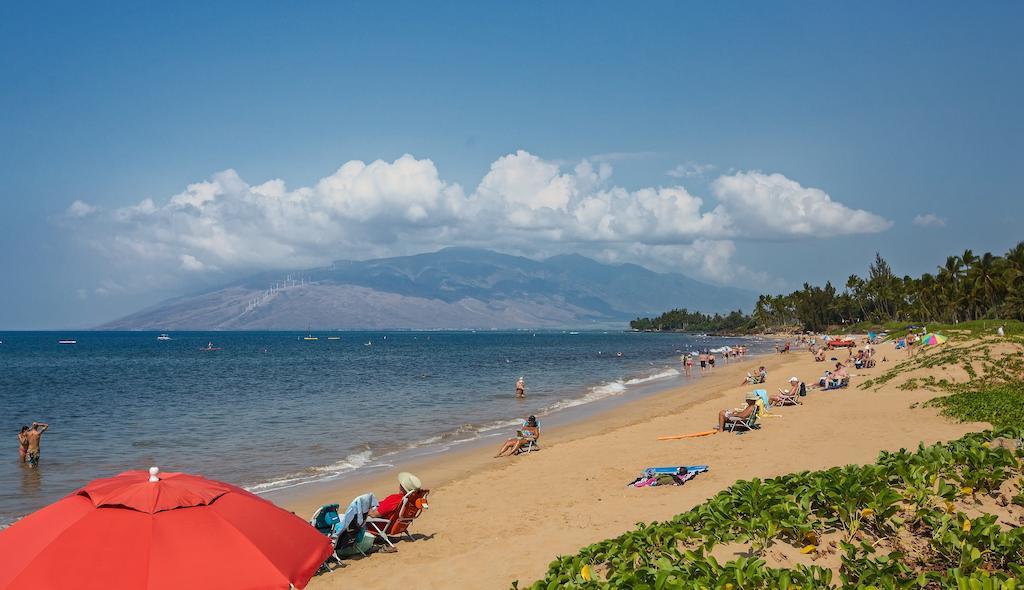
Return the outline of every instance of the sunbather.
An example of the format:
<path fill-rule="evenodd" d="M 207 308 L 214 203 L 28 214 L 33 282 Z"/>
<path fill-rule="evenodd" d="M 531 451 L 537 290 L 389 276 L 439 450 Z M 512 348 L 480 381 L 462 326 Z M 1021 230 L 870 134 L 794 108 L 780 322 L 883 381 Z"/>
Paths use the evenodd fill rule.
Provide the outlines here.
<path fill-rule="evenodd" d="M 421 481 L 413 474 L 406 472 L 402 472 L 397 476 L 400 484 L 399 492 L 388 496 L 381 500 L 376 508 L 369 510 L 369 518 L 379 518 L 390 519 L 395 511 L 401 506 L 403 498 L 410 492 L 421 489 Z"/>
<path fill-rule="evenodd" d="M 801 403 L 798 398 L 800 390 L 800 382 L 798 378 L 794 376 L 789 379 L 790 390 L 786 390 L 781 388 L 779 390 L 780 394 L 769 397 L 770 404 L 774 406 L 780 406 L 784 403 L 790 403 L 786 400 L 796 400 L 796 403 Z"/>
<path fill-rule="evenodd" d="M 736 408 L 728 410 L 723 410 L 719 412 L 717 430 L 720 432 L 724 431 L 727 422 L 739 422 L 747 420 L 756 408 L 756 403 L 759 398 L 756 393 L 751 392 L 745 396 L 746 406 L 742 408 Z"/>
<path fill-rule="evenodd" d="M 508 456 L 515 454 L 518 450 L 531 441 L 535 441 L 539 439 L 539 428 L 536 417 L 532 415 L 528 417 L 521 430 L 517 431 L 517 436 L 512 438 L 508 439 L 495 457 Z"/>

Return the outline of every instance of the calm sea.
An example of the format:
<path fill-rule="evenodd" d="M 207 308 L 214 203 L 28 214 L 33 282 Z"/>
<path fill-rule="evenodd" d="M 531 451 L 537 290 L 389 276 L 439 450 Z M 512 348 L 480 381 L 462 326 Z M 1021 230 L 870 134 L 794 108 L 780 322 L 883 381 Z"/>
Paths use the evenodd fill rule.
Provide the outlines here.
<path fill-rule="evenodd" d="M 654 384 L 677 385 L 681 380 L 679 353 L 740 341 L 676 334 L 528 332 L 314 332 L 319 340 L 305 341 L 296 333 L 171 333 L 170 341 L 157 341 L 157 332 L 0 333 L 0 432 L 4 433 L 6 459 L 0 460 L 0 525 L 50 503 L 92 479 L 158 464 L 163 470 L 184 470 L 242 485 L 257 492 L 280 489 L 385 464 L 411 449 L 435 453 L 492 432 L 506 432 L 515 419 L 533 413 L 541 416 L 639 390 Z M 32 470 L 18 463 L 16 434 L 20 426 L 36 420 L 51 423 L 42 439 L 42 466 Z M 523 375 L 529 392 L 526 400 L 514 399 L 514 382 Z M 57 344 L 61 338 L 76 339 L 78 344 Z M 210 341 L 219 350 L 203 351 Z M 757 353 L 757 342 L 744 342 Z"/>

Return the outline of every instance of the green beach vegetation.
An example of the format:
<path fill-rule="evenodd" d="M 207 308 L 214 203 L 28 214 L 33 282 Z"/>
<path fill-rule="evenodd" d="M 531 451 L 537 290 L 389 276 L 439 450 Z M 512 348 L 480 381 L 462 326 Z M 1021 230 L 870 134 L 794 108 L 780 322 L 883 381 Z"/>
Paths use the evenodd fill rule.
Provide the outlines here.
<path fill-rule="evenodd" d="M 630 323 L 633 329 L 650 331 L 665 330 L 736 332 L 743 331 L 766 331 L 784 328 L 823 331 L 835 326 L 869 328 L 875 326 L 903 327 L 909 323 L 916 324 L 934 323 L 954 325 L 977 320 L 1002 318 L 1024 320 L 1024 241 L 1000 256 L 987 252 L 979 256 L 967 249 L 960 255 L 949 256 L 935 273 L 925 273 L 919 277 L 897 276 L 887 262 L 877 253 L 865 277 L 851 274 L 842 290 L 828 282 L 822 287 L 805 283 L 802 288 L 787 295 L 761 294 L 750 316 L 737 312 L 724 316 L 707 316 L 682 309 L 673 310 L 655 318 L 637 318 Z"/>
<path fill-rule="evenodd" d="M 797 473 L 766 480 L 739 481 L 700 505 L 666 522 L 639 525 L 635 531 L 585 547 L 579 553 L 552 561 L 545 578 L 527 586 L 534 590 L 561 588 L 645 588 L 657 590 L 692 588 L 738 589 L 797 588 L 914 588 L 1015 589 L 1024 579 L 1024 528 L 1011 519 L 1024 506 L 1021 438 L 1024 432 L 1020 425 L 970 434 L 954 442 L 920 447 L 914 451 L 881 452 L 875 464 Z"/>

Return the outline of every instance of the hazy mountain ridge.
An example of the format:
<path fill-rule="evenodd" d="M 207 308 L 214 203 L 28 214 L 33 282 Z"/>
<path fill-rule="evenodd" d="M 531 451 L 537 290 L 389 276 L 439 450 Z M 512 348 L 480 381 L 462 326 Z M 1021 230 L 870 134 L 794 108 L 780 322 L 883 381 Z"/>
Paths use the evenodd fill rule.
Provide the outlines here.
<path fill-rule="evenodd" d="M 104 329 L 142 329 L 165 330 L 202 329 L 302 329 L 306 327 L 350 329 L 517 328 L 611 325 L 644 315 L 656 315 L 676 306 L 713 313 L 743 308 L 749 310 L 757 296 L 752 292 L 702 283 L 679 274 L 654 272 L 634 264 L 609 265 L 575 254 L 557 256 L 541 261 L 483 250 L 463 248 L 450 248 L 432 253 L 364 261 L 339 261 L 329 266 L 290 273 L 295 282 L 280 286 L 287 273 L 260 273 L 218 289 L 195 295 L 174 298 L 100 327 Z"/>

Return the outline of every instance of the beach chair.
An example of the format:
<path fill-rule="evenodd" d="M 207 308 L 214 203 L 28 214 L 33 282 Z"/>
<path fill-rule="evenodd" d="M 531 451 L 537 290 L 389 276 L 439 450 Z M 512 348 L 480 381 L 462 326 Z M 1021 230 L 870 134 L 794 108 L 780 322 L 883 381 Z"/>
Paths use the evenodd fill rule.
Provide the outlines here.
<path fill-rule="evenodd" d="M 340 504 L 330 504 L 322 506 L 314 513 L 309 522 L 318 532 L 327 536 L 331 539 L 333 549 L 332 554 L 324 564 L 326 568 L 332 559 L 341 564 L 340 552 L 351 547 L 356 547 L 359 553 L 365 556 L 367 554 L 357 546 L 366 533 L 367 522 L 369 510 L 378 504 L 373 494 L 365 494 L 354 499 L 344 513 L 339 512 Z"/>
<path fill-rule="evenodd" d="M 757 423 L 757 420 L 759 416 L 759 410 L 756 406 L 755 409 L 746 420 L 727 421 L 724 426 L 725 430 L 739 434 L 745 432 L 751 431 L 759 427 Z"/>
<path fill-rule="evenodd" d="M 787 390 L 780 388 L 777 400 L 776 406 L 779 407 L 790 405 L 798 405 L 801 403 L 798 398 L 799 393 L 795 394 L 790 394 Z"/>
<path fill-rule="evenodd" d="M 537 439 L 537 437 L 529 435 L 525 431 L 521 430 L 517 432 L 517 436 L 526 440 L 526 442 L 515 451 L 513 455 L 528 453 L 540 450 Z M 538 432 L 540 425 L 538 420 L 537 424 Z"/>
<path fill-rule="evenodd" d="M 391 537 L 397 537 L 404 534 L 410 540 L 415 540 L 407 530 L 410 524 L 428 507 L 427 498 L 429 494 L 429 489 L 422 489 L 409 492 L 404 496 L 399 507 L 390 518 L 366 518 L 367 532 L 383 540 L 389 547 L 394 548 Z"/>
<path fill-rule="evenodd" d="M 322 564 L 321 569 L 330 569 L 329 564 L 332 559 L 336 561 L 340 566 L 341 560 L 337 553 L 336 547 L 338 538 L 343 528 L 341 524 L 341 516 L 339 513 L 340 504 L 330 504 L 322 506 L 315 511 L 309 521 L 312 526 L 319 532 L 330 538 L 334 548 L 330 557 Z"/>

